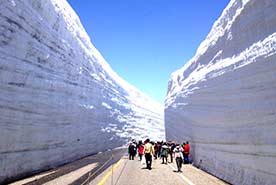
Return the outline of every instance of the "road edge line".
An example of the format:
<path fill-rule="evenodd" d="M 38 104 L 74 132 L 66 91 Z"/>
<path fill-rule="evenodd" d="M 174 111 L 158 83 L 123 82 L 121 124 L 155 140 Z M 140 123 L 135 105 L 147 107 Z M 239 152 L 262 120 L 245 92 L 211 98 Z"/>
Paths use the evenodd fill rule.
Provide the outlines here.
<path fill-rule="evenodd" d="M 190 185 L 196 185 L 193 183 L 186 177 L 182 174 L 178 174 L 180 177 Z M 177 169 L 170 164 L 168 164 L 172 169 L 176 171 Z"/>
<path fill-rule="evenodd" d="M 107 179 L 112 173 L 112 170 L 115 170 L 120 164 L 123 160 L 123 158 L 122 158 L 113 166 L 112 166 L 108 173 L 102 178 L 98 184 L 99 185 L 103 185 L 104 183 Z"/>

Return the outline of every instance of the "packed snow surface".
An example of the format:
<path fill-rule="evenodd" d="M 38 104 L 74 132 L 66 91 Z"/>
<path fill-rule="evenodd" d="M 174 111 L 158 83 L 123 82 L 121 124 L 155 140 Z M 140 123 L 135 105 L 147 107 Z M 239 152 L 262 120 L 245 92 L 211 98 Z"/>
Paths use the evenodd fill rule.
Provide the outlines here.
<path fill-rule="evenodd" d="M 144 139 L 148 137 L 154 140 L 164 140 L 163 106 L 153 100 L 141 92 L 117 75 L 92 44 L 79 19 L 66 0 L 6 0 L 0 2 L 0 167 L 0 183 L 39 170 L 52 167 L 84 156 L 117 147 L 127 143 L 131 139 Z"/>
<path fill-rule="evenodd" d="M 214 24 L 206 38 L 200 45 L 194 57 L 186 63 L 184 67 L 172 73 L 165 102 L 165 119 L 166 139 L 171 140 L 176 140 L 181 143 L 187 140 L 191 142 L 191 157 L 193 162 L 201 168 L 233 184 L 268 184 L 276 184 L 276 98 L 276 0 L 231 0 L 220 17 Z"/>

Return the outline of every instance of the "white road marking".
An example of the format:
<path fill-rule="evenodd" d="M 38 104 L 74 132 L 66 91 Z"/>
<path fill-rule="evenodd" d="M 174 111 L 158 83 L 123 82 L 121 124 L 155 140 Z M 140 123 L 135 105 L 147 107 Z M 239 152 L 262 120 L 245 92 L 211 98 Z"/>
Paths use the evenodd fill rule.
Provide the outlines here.
<path fill-rule="evenodd" d="M 178 175 L 185 181 L 190 185 L 196 185 L 193 183 L 186 177 L 182 174 L 179 173 Z M 177 169 L 170 164 L 168 164 L 173 170 L 177 171 Z"/>

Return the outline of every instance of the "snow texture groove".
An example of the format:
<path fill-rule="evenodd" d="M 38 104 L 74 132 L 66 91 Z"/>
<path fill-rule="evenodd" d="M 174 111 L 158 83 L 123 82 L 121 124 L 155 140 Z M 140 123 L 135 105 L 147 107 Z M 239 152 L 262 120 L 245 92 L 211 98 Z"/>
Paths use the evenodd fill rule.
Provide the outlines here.
<path fill-rule="evenodd" d="M 145 138 L 150 136 L 154 139 L 164 139 L 163 106 L 154 101 L 117 75 L 92 44 L 79 19 L 66 0 L 45 0 L 41 1 L 33 0 L 0 0 L 0 7 L 0 183 L 37 171 L 53 167 L 84 156 L 124 145 L 131 138 Z"/>
<path fill-rule="evenodd" d="M 182 68 L 172 74 L 168 84 L 168 90 L 165 102 L 165 127 L 167 139 L 182 142 L 187 140 L 191 142 L 191 156 L 195 165 L 233 184 L 241 184 L 245 185 L 260 184 L 267 185 L 276 183 L 276 97 L 276 0 L 231 0 L 220 17 L 214 24 L 206 39 L 201 43 L 194 57 Z"/>

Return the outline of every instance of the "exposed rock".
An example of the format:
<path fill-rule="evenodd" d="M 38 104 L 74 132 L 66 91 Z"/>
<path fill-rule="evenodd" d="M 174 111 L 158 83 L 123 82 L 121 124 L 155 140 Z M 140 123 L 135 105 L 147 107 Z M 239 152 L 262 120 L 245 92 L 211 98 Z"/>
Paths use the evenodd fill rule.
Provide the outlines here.
<path fill-rule="evenodd" d="M 231 183 L 239 185 L 245 185 L 260 184 L 265 185 L 276 184 L 276 74 L 276 0 L 231 0 L 219 19 L 214 24 L 206 39 L 200 45 L 195 56 L 182 68 L 172 74 L 168 86 L 165 109 L 165 120 L 166 138 L 182 142 L 187 140 L 191 142 L 191 156 L 194 163 L 203 169 Z"/>

